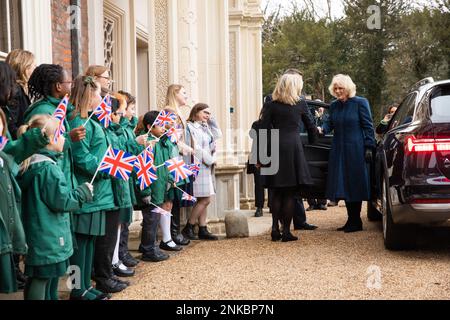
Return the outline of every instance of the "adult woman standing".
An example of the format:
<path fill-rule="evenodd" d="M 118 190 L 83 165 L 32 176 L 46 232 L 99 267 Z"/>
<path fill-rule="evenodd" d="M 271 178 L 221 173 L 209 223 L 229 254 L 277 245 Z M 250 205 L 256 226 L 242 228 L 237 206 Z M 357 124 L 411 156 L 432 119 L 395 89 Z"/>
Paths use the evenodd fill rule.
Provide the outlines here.
<path fill-rule="evenodd" d="M 173 84 L 168 87 L 166 98 L 166 107 L 175 111 L 178 116 L 178 120 L 176 124 L 176 129 L 178 133 L 179 142 L 185 142 L 185 130 L 187 126 L 186 121 L 189 115 L 191 109 L 187 104 L 188 96 L 184 86 L 177 84 Z M 191 242 L 181 232 L 181 211 L 182 203 L 181 199 L 174 199 L 171 214 L 172 212 L 171 225 L 171 235 L 174 242 L 178 245 L 187 245 Z"/>
<path fill-rule="evenodd" d="M 317 133 L 317 129 L 312 116 L 305 101 L 300 99 L 303 86 L 303 80 L 300 74 L 290 74 L 286 73 L 280 77 L 272 96 L 273 100 L 265 104 L 262 111 L 261 128 L 269 130 L 277 130 L 279 134 L 279 141 L 270 141 L 270 145 L 279 144 L 279 155 L 270 154 L 272 158 L 278 158 L 278 170 L 275 174 L 264 176 L 264 186 L 271 189 L 271 209 L 273 217 L 272 236 L 273 241 L 281 240 L 285 242 L 299 240 L 290 233 L 290 227 L 296 204 L 296 194 L 302 187 L 312 184 L 312 180 L 304 154 L 299 132 L 303 121 L 307 130 L 310 143 L 314 143 Z M 278 226 L 278 219 L 283 223 L 283 233 L 281 236 Z"/>
<path fill-rule="evenodd" d="M 201 162 L 199 175 L 196 178 L 193 185 L 193 194 L 197 201 L 191 213 L 191 215 L 183 231 L 184 236 L 192 240 L 202 239 L 203 240 L 217 240 L 218 238 L 207 230 L 207 208 L 211 201 L 211 196 L 215 195 L 213 170 L 216 160 L 215 156 L 216 150 L 216 141 L 221 138 L 222 134 L 215 121 L 211 116 L 210 106 L 200 103 L 193 107 L 187 123 L 187 141 L 194 150 L 194 154 Z M 194 227 L 198 221 L 199 226 L 198 239 L 194 232 Z"/>
<path fill-rule="evenodd" d="M 24 114 L 31 103 L 28 93 L 28 81 L 36 67 L 36 62 L 33 53 L 25 50 L 17 49 L 9 53 L 5 61 L 16 72 L 17 81 L 13 95 L 8 104 L 10 108 L 10 118 L 8 121 L 9 131 L 13 138 L 17 139 L 17 129 L 24 124 Z"/>
<path fill-rule="evenodd" d="M 329 166 L 327 188 L 327 198 L 334 202 L 345 200 L 347 209 L 348 219 L 347 223 L 337 230 L 348 233 L 362 230 L 362 221 L 360 216 L 362 201 L 369 200 L 370 194 L 369 176 L 366 163 L 372 161 L 372 152 L 375 146 L 374 130 L 369 103 L 367 99 L 356 96 L 356 86 L 348 75 L 339 74 L 334 77 L 329 89 L 330 93 L 337 98 L 330 106 L 330 123 L 335 132 L 329 159 Z"/>

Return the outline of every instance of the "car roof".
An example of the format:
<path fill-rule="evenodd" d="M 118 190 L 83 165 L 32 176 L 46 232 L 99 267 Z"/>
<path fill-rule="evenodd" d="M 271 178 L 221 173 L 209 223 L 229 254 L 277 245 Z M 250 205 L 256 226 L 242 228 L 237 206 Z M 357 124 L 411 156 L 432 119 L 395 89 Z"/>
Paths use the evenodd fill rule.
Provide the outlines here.
<path fill-rule="evenodd" d="M 419 97 L 422 97 L 429 89 L 442 85 L 450 85 L 450 79 L 446 79 L 448 80 L 445 80 L 429 83 L 422 86 L 417 89 L 417 90 L 419 93 Z"/>
<path fill-rule="evenodd" d="M 313 106 L 329 108 L 330 105 L 326 103 L 321 101 L 318 101 L 306 99 L 305 100 L 308 105 L 309 106 Z"/>

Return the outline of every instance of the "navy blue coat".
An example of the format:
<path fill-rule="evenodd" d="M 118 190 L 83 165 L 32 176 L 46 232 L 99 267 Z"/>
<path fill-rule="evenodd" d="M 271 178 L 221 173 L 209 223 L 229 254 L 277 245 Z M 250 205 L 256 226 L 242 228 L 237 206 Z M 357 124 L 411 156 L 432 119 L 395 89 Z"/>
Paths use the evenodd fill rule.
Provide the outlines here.
<path fill-rule="evenodd" d="M 367 165 L 365 161 L 365 148 L 375 148 L 375 139 L 371 113 L 369 103 L 367 99 L 360 97 L 349 98 L 345 103 L 338 100 L 331 103 L 330 110 L 330 125 L 332 130 L 334 130 L 334 136 L 329 159 L 329 166 L 327 186 L 327 198 L 332 201 L 343 200 L 350 202 L 356 202 L 369 200 L 370 196 L 370 183 Z"/>

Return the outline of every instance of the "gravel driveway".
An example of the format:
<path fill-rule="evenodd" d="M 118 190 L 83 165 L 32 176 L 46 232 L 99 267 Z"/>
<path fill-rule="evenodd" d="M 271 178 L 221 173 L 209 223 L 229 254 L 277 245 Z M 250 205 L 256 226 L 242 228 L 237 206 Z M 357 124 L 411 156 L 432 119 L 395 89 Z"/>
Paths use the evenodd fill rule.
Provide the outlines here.
<path fill-rule="evenodd" d="M 315 211 L 307 213 L 309 221 L 321 227 L 315 231 L 294 231 L 300 237 L 300 241 L 288 243 L 271 243 L 269 234 L 253 238 L 226 240 L 215 242 L 196 242 L 181 253 L 174 255 L 168 261 L 157 264 L 141 262 L 137 269 L 137 276 L 131 279 L 133 285 L 122 293 L 115 295 L 114 299 L 134 299 L 138 300 L 205 299 L 221 300 L 226 299 L 274 300 L 283 299 L 292 300 L 310 299 L 450 299 L 450 230 L 443 228 L 422 230 L 419 235 L 420 245 L 417 251 L 399 252 L 390 252 L 384 249 L 380 223 L 370 223 L 364 218 L 365 231 L 353 234 L 344 234 L 334 230 L 344 224 L 346 217 L 344 207 L 330 208 L 326 211 Z"/>

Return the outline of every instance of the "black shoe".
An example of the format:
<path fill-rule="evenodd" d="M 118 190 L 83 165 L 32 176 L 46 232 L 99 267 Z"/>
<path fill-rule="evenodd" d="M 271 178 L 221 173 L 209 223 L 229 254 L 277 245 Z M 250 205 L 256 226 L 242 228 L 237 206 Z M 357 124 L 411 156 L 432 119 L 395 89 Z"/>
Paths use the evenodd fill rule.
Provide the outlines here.
<path fill-rule="evenodd" d="M 112 279 L 115 281 L 121 284 L 123 284 L 127 286 L 127 287 L 131 285 L 131 283 L 129 281 L 123 280 L 114 275 L 113 274 Z"/>
<path fill-rule="evenodd" d="M 166 260 L 169 259 L 170 256 L 160 250 L 158 249 L 160 248 L 156 248 L 153 252 L 149 253 L 144 253 L 142 256 L 141 260 L 145 262 L 161 262 Z"/>
<path fill-rule="evenodd" d="M 360 221 L 347 225 L 347 226 L 343 231 L 346 233 L 351 233 L 356 232 L 363 231 L 363 228 L 362 221 Z"/>
<path fill-rule="evenodd" d="M 313 211 L 317 209 L 313 206 L 309 206 L 306 210 L 306 211 L 310 212 L 308 211 Z"/>
<path fill-rule="evenodd" d="M 297 241 L 298 239 L 299 238 L 293 235 L 289 232 L 290 233 L 283 233 L 281 241 L 284 242 Z"/>
<path fill-rule="evenodd" d="M 140 262 L 136 259 L 128 252 L 125 256 L 120 259 L 126 267 L 131 268 L 135 268 L 139 263 Z"/>
<path fill-rule="evenodd" d="M 282 238 L 281 233 L 278 231 L 272 231 L 271 234 L 271 238 L 273 242 L 276 242 L 281 240 Z"/>
<path fill-rule="evenodd" d="M 261 208 L 257 208 L 254 216 L 257 217 L 263 217 L 263 209 Z"/>
<path fill-rule="evenodd" d="M 131 277 L 135 275 L 135 271 L 134 270 L 123 265 L 126 269 L 120 268 L 121 264 L 121 262 L 119 262 L 119 263 L 112 266 L 113 271 L 116 276 L 121 277 Z"/>
<path fill-rule="evenodd" d="M 176 244 L 180 246 L 186 246 L 190 244 L 190 240 L 184 237 L 183 234 L 180 233 L 176 235 L 172 234 L 172 239 L 175 243 Z"/>
<path fill-rule="evenodd" d="M 321 210 L 326 211 L 327 210 L 327 206 L 322 204 L 317 206 L 317 210 Z"/>
<path fill-rule="evenodd" d="M 350 224 L 350 223 L 348 220 L 345 225 L 337 229 L 337 231 L 344 231 Z"/>
<path fill-rule="evenodd" d="M 182 247 L 175 244 L 175 245 L 176 246 L 172 247 L 167 244 L 174 241 L 170 240 L 169 242 L 165 242 L 161 241 L 160 244 L 160 249 L 167 251 L 176 251 L 174 252 L 181 251 L 183 249 Z"/>
<path fill-rule="evenodd" d="M 204 240 L 211 240 L 213 241 L 218 240 L 218 237 L 214 235 L 209 232 L 206 226 L 202 227 L 199 227 L 199 231 L 198 235 L 199 239 Z"/>
<path fill-rule="evenodd" d="M 314 225 L 310 224 L 308 224 L 309 223 L 306 223 L 306 222 L 299 226 L 295 226 L 294 224 L 294 230 L 307 230 L 309 231 L 316 230 L 318 227 Z"/>
<path fill-rule="evenodd" d="M 182 231 L 183 236 L 188 239 L 193 240 L 199 240 L 199 238 L 195 235 L 194 228 L 195 226 L 190 224 L 189 222 L 188 222 L 185 227 Z"/>
<path fill-rule="evenodd" d="M 336 202 L 330 201 L 327 206 L 330 207 L 334 207 L 338 206 L 338 202 Z"/>
<path fill-rule="evenodd" d="M 104 293 L 117 293 L 122 291 L 126 289 L 128 287 L 124 284 L 117 282 L 119 281 L 114 281 L 116 280 L 112 278 L 111 279 L 103 280 L 96 282 L 96 289 Z"/>

